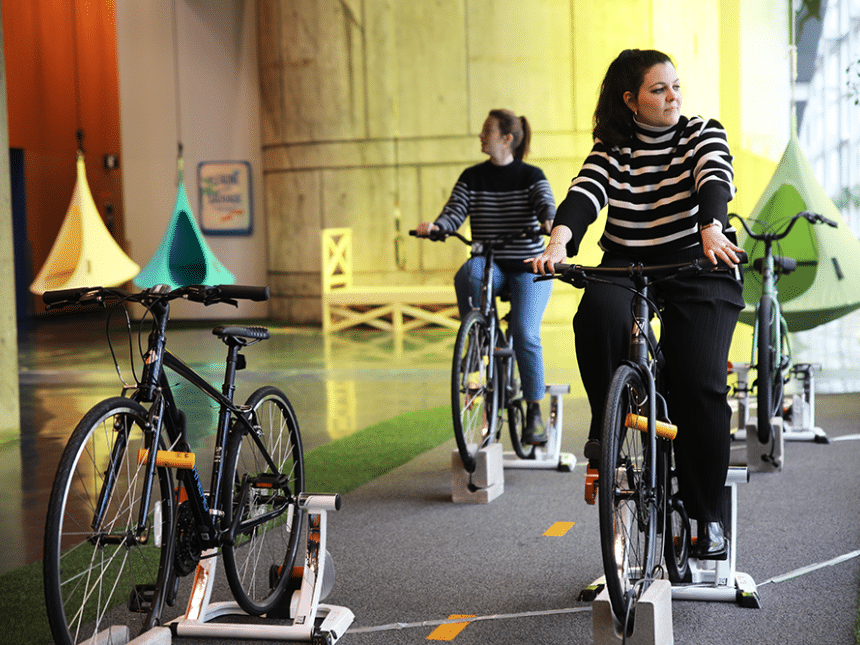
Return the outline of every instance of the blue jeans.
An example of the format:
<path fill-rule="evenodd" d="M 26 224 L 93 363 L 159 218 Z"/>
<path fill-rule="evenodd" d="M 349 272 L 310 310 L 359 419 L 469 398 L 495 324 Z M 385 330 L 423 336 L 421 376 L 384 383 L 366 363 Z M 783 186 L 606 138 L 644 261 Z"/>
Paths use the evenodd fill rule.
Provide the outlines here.
<path fill-rule="evenodd" d="M 493 279 L 493 292 L 497 295 L 506 283 L 511 291 L 511 306 L 510 327 L 525 400 L 530 401 L 541 401 L 545 394 L 545 376 L 540 332 L 543 315 L 552 291 L 552 280 L 534 282 L 534 274 L 527 272 L 504 272 L 498 264 L 494 264 Z M 472 309 L 480 306 L 484 266 L 484 258 L 476 255 L 463 264 L 455 276 L 454 281 L 461 319 Z"/>

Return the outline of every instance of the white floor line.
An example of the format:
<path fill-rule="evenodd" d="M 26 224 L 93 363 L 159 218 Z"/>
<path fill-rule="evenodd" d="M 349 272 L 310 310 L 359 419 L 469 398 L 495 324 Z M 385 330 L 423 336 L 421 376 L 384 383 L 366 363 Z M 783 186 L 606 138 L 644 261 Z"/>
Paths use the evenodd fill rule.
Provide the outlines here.
<path fill-rule="evenodd" d="M 849 435 L 829 438 L 831 442 L 847 441 L 852 440 L 860 440 L 860 434 L 856 434 L 852 435 Z"/>
<path fill-rule="evenodd" d="M 785 574 L 779 575 L 759 584 L 759 586 L 771 583 L 780 583 L 812 572 L 847 561 L 860 556 L 860 549 L 821 563 L 810 565 Z"/>
<path fill-rule="evenodd" d="M 446 624 L 479 622 L 479 621 L 507 619 L 565 614 L 591 612 L 591 606 L 583 607 L 518 613 L 514 614 L 501 614 L 468 618 L 447 619 L 439 620 L 431 620 L 413 623 L 393 623 L 386 625 L 367 627 L 349 628 L 346 633 L 352 634 L 390 631 L 422 627 L 435 627 Z"/>

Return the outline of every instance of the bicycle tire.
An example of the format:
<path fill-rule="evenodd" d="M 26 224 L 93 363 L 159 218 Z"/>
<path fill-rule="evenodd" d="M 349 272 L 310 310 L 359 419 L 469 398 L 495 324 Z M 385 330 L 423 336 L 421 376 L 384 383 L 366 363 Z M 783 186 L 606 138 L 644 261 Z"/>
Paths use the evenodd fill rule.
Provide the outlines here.
<path fill-rule="evenodd" d="M 778 351 L 777 340 L 773 338 L 773 304 L 769 298 L 762 298 L 759 304 L 757 316 L 757 415 L 757 436 L 760 444 L 767 444 L 772 438 L 771 418 L 777 415 L 778 408 L 781 404 L 781 388 L 778 388 L 776 381 L 781 385 L 781 375 L 773 368 L 776 364 L 775 355 Z M 774 395 L 779 394 L 779 399 Z"/>
<path fill-rule="evenodd" d="M 505 386 L 507 402 L 506 408 L 508 425 L 512 447 L 518 458 L 523 459 L 534 459 L 536 447 L 534 444 L 523 444 L 522 437 L 526 422 L 526 404 L 522 394 L 520 375 L 516 357 L 509 358 L 506 362 L 507 374 L 505 381 Z M 512 350 L 512 343 L 508 341 L 507 346 Z"/>
<path fill-rule="evenodd" d="M 150 501 L 151 526 L 138 538 L 134 538 L 142 495 L 146 463 L 138 464 L 138 448 L 150 448 L 141 428 L 147 424 L 147 411 L 138 403 L 128 398 L 114 397 L 100 402 L 85 414 L 72 433 L 61 457 L 49 499 L 44 539 L 43 579 L 47 613 L 52 633 L 57 645 L 70 645 L 112 634 L 125 642 L 150 628 L 153 606 L 145 614 L 146 602 L 132 609 L 132 601 L 141 602 L 144 593 L 163 588 L 161 581 L 170 571 L 173 506 L 173 481 L 170 469 L 158 467 Z M 96 528 L 94 513 L 106 480 L 113 481 L 103 517 Z M 117 469 L 110 468 L 110 458 L 115 448 Z"/>
<path fill-rule="evenodd" d="M 669 579 L 673 583 L 683 583 L 690 582 L 691 576 L 689 561 L 691 546 L 691 528 L 689 519 L 683 504 L 678 495 L 678 480 L 673 461 L 673 452 L 671 444 L 667 442 L 662 442 L 661 451 L 661 489 L 664 493 L 661 507 L 665 513 L 663 554 Z"/>
<path fill-rule="evenodd" d="M 304 489 L 304 468 L 302 444 L 296 415 L 286 395 L 276 387 L 264 386 L 253 393 L 245 404 L 252 409 L 261 442 L 281 474 L 287 474 L 286 488 L 281 495 L 265 477 L 273 474 L 253 435 L 237 421 L 231 434 L 225 460 L 223 501 L 224 527 L 230 527 L 235 513 L 234 506 L 240 501 L 242 486 L 245 477 L 257 484 L 250 487 L 247 505 L 242 516 L 243 520 L 286 507 L 283 513 L 263 523 L 237 533 L 233 544 L 226 544 L 223 549 L 223 560 L 226 577 L 235 599 L 243 610 L 252 615 L 262 615 L 277 606 L 287 589 L 296 559 L 302 524 L 302 512 L 298 504 L 298 496 Z"/>
<path fill-rule="evenodd" d="M 611 381 L 605 406 L 601 445 L 602 451 L 599 470 L 598 509 L 602 554 L 606 584 L 612 610 L 620 624 L 630 629 L 635 611 L 635 599 L 647 590 L 656 557 L 657 498 L 647 492 L 648 434 L 635 430 L 629 430 L 625 425 L 626 413 L 648 414 L 644 407 L 648 392 L 639 373 L 634 367 L 624 364 L 616 370 Z"/>
<path fill-rule="evenodd" d="M 497 374 L 491 374 L 489 367 L 494 345 L 486 319 L 479 311 L 470 311 L 463 320 L 459 328 L 455 342 L 452 370 L 452 416 L 455 439 L 464 469 L 471 474 L 475 470 L 477 452 L 494 441 L 498 422 L 498 399 Z"/>

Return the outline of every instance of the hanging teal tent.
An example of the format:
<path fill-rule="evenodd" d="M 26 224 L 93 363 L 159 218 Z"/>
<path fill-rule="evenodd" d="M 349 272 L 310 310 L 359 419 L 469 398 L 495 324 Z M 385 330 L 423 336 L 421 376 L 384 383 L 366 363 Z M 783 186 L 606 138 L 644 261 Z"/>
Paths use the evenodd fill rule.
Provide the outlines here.
<path fill-rule="evenodd" d="M 225 268 L 212 252 L 206 243 L 193 215 L 184 186 L 182 160 L 180 156 L 178 191 L 172 217 L 161 243 L 150 261 L 133 280 L 134 284 L 140 288 L 149 288 L 158 284 L 166 284 L 173 288 L 195 284 L 215 285 L 220 284 L 234 284 L 235 276 Z"/>
<path fill-rule="evenodd" d="M 860 308 L 860 242 L 852 234 L 837 208 L 817 181 L 808 161 L 801 150 L 793 122 L 790 140 L 771 180 L 749 218 L 756 233 L 764 229 L 782 230 L 794 214 L 803 210 L 813 211 L 837 223 L 837 228 L 821 224 L 812 226 L 805 220 L 799 220 L 787 237 L 774 247 L 774 254 L 795 258 L 799 267 L 790 274 L 781 276 L 778 285 L 781 308 L 790 332 L 804 331 L 834 320 Z M 761 295 L 761 275 L 747 270 L 743 295 L 746 305 L 740 316 L 740 321 L 753 326 L 755 318 L 755 306 Z M 739 235 L 741 244 L 750 256 L 750 262 L 764 255 L 764 245 L 747 237 L 741 228 Z"/>

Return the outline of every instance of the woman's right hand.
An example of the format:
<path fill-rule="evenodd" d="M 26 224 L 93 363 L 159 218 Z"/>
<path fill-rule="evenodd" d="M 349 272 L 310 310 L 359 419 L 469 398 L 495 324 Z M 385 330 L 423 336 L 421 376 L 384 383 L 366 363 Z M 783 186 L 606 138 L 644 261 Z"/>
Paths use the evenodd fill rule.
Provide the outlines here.
<path fill-rule="evenodd" d="M 432 232 L 440 228 L 432 222 L 423 222 L 418 224 L 415 230 L 418 236 L 428 236 Z"/>
<path fill-rule="evenodd" d="M 552 274 L 554 271 L 554 264 L 563 262 L 567 258 L 565 245 L 558 242 L 550 242 L 541 256 L 525 260 L 526 263 L 531 262 L 533 272 L 543 275 Z"/>
<path fill-rule="evenodd" d="M 532 263 L 532 272 L 545 275 L 554 273 L 554 264 L 563 262 L 567 257 L 567 250 L 566 245 L 572 238 L 572 232 L 566 225 L 557 225 L 553 227 L 549 243 L 540 257 L 524 260 L 525 263 Z"/>

